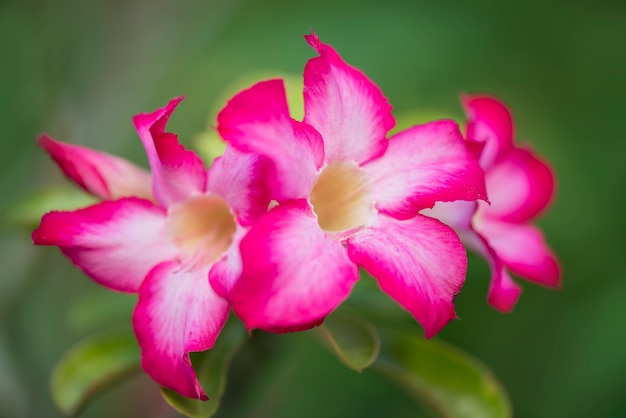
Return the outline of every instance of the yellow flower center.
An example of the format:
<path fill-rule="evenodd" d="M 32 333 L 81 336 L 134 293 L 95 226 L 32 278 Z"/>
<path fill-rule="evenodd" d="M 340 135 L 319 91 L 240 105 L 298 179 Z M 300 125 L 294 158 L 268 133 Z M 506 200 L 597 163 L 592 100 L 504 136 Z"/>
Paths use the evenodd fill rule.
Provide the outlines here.
<path fill-rule="evenodd" d="M 174 207 L 170 213 L 171 226 L 175 241 L 183 254 L 191 259 L 193 263 L 207 264 L 215 262 L 228 248 L 232 242 L 236 227 L 236 223 L 229 207 L 224 200 L 216 196 L 199 196 L 188 200 Z"/>
<path fill-rule="evenodd" d="M 322 171 L 313 187 L 310 197 L 310 201 L 317 216 L 320 227 L 327 232 L 333 232 L 344 231 L 356 228 L 365 224 L 374 209 L 367 187 L 367 177 L 356 163 L 334 162 L 325 167 Z"/>

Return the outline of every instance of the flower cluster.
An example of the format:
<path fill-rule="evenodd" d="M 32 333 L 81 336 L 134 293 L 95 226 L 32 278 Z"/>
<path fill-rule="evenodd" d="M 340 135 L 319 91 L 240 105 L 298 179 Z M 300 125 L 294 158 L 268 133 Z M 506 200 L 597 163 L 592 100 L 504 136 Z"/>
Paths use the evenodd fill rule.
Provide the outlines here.
<path fill-rule="evenodd" d="M 454 121 L 444 120 L 415 126 L 388 137 L 395 123 L 388 101 L 377 86 L 313 33 L 305 37 L 318 55 L 307 62 L 304 72 L 304 120 L 291 119 L 282 79 L 260 82 L 232 98 L 218 116 L 218 131 L 227 144 L 226 151 L 207 170 L 199 157 L 179 144 L 177 136 L 166 131 L 166 124 L 181 98 L 152 113 L 136 115 L 133 122 L 149 159 L 150 173 L 118 157 L 43 137 L 38 141 L 69 179 L 102 202 L 74 211 L 55 211 L 44 215 L 32 238 L 35 244 L 56 246 L 93 280 L 113 290 L 139 294 L 132 321 L 142 353 L 142 367 L 155 381 L 188 397 L 207 399 L 190 362 L 189 353 L 212 348 L 232 308 L 247 328 L 278 332 L 305 330 L 318 325 L 348 297 L 362 267 L 376 279 L 381 289 L 412 315 L 430 338 L 456 317 L 454 302 L 464 283 L 467 265 L 464 243 L 484 255 L 494 269 L 489 302 L 499 310 L 510 310 L 520 292 L 508 275 L 509 271 L 547 285 L 558 284 L 559 268 L 538 231 L 528 222 L 544 208 L 553 192 L 551 170 L 528 150 L 513 147 L 511 118 L 505 108 L 493 99 L 476 97 L 463 99 L 470 119 L 465 139 Z"/>

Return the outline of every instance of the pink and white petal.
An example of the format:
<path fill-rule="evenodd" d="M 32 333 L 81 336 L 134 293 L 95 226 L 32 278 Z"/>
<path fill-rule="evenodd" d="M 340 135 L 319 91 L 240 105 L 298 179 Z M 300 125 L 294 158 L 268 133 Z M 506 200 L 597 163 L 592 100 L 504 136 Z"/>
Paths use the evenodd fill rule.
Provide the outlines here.
<path fill-rule="evenodd" d="M 320 228 L 312 211 L 304 199 L 281 204 L 273 209 L 254 226 L 243 239 L 240 244 L 243 267 L 243 271 L 231 294 L 234 309 L 248 329 L 258 328 L 272 332 L 287 332 L 308 329 L 316 326 L 347 297 L 358 278 L 358 267 L 348 258 L 346 250 L 340 242 L 328 237 Z"/>
<path fill-rule="evenodd" d="M 561 276 L 559 263 L 551 250 L 546 243 L 540 230 L 532 225 L 523 225 L 483 220 L 475 225 L 476 232 L 484 236 L 503 263 L 511 272 L 536 283 L 551 287 L 559 287 Z"/>
<path fill-rule="evenodd" d="M 437 219 L 456 230 L 469 230 L 471 227 L 471 220 L 477 208 L 477 201 L 454 201 L 452 202 L 438 202 L 431 208 L 420 211 L 420 214 Z"/>
<path fill-rule="evenodd" d="M 165 132 L 165 127 L 172 113 L 183 98 L 172 99 L 167 106 L 149 114 L 142 114 L 135 116 L 133 120 L 138 134 L 144 145 L 152 172 L 154 196 L 163 206 L 167 207 L 184 200 L 191 196 L 203 194 L 206 190 L 206 183 L 207 177 L 205 168 L 200 158 L 194 153 L 185 149 L 178 141 L 176 135 Z"/>
<path fill-rule="evenodd" d="M 527 222 L 543 211 L 548 205 L 554 193 L 554 176 L 549 166 L 530 151 L 525 149 L 513 149 L 496 164 L 486 172 L 485 179 L 491 205 L 481 205 L 480 215 L 508 222 L 517 223 Z"/>
<path fill-rule="evenodd" d="M 467 116 L 469 120 L 467 125 L 466 138 L 471 141 L 484 143 L 484 147 L 480 159 L 480 165 L 486 170 L 493 164 L 498 161 L 500 157 L 513 147 L 513 141 L 514 129 L 512 117 L 506 106 L 500 101 L 495 98 L 489 96 L 473 95 L 462 95 L 461 101 Z"/>
<path fill-rule="evenodd" d="M 142 350 L 142 367 L 156 382 L 185 396 L 204 400 L 208 398 L 199 383 L 189 357 L 189 353 L 203 351 L 212 348 L 227 319 L 230 307 L 228 302 L 214 292 L 207 279 L 210 265 L 197 269 L 190 269 L 181 265 L 174 261 L 160 263 L 152 270 L 139 290 L 139 299 L 133 315 L 133 324 L 138 342 Z"/>
<path fill-rule="evenodd" d="M 237 217 L 239 223 L 243 225 L 249 225 L 261 216 L 267 212 L 271 193 L 268 187 L 267 177 L 270 173 L 271 167 L 269 160 L 265 157 L 254 153 L 243 153 L 228 145 L 222 157 L 218 157 L 210 168 L 207 187 L 208 192 L 221 196 L 228 204 Z"/>
<path fill-rule="evenodd" d="M 166 223 L 166 215 L 163 209 L 146 200 L 135 198 L 124 198 L 116 201 L 106 201 L 77 211 L 51 212 L 43 216 L 40 226 L 32 234 L 33 242 L 38 245 L 59 246 L 63 253 L 78 267 L 99 283 L 112 289 L 125 292 L 136 292 L 150 270 L 159 263 L 175 257 L 179 252 L 170 238 Z"/>
<path fill-rule="evenodd" d="M 322 43 L 316 35 L 313 33 L 304 37 L 320 56 L 307 61 L 304 73 L 304 94 L 305 114 L 304 121 L 314 127 L 321 135 L 324 141 L 326 162 L 339 161 L 354 161 L 360 164 L 383 154 L 387 145 L 386 135 L 395 125 L 395 120 L 392 115 L 391 106 L 380 89 L 360 71 L 348 65 L 330 45 Z"/>
<path fill-rule="evenodd" d="M 442 120 L 412 127 L 390 138 L 387 150 L 383 156 L 367 163 L 362 167 L 368 175 L 371 182 L 370 189 L 377 208 L 381 211 L 399 219 L 406 219 L 415 215 L 419 210 L 433 207 L 437 201 L 473 200 L 486 198 L 483 171 L 467 149 L 455 122 L 448 120 Z"/>
<path fill-rule="evenodd" d="M 224 256 L 214 264 L 209 273 L 209 280 L 214 290 L 221 296 L 230 301 L 232 291 L 236 283 L 239 279 L 243 270 L 240 248 L 241 241 L 250 228 L 238 225 L 233 236 L 232 242 Z"/>
<path fill-rule="evenodd" d="M 46 135 L 41 135 L 36 143 L 47 152 L 66 176 L 87 192 L 101 199 L 112 200 L 129 196 L 133 196 L 152 199 L 151 185 L 151 176 L 147 171 L 123 159 L 103 152 L 99 152 L 85 147 L 70 144 L 55 140 Z"/>
<path fill-rule="evenodd" d="M 272 188 L 273 194 L 272 198 L 279 201 L 295 198 L 303 198 L 308 195 L 324 156 L 322 139 L 312 127 L 303 123 L 297 122 L 290 118 L 283 80 L 276 79 L 258 83 L 234 96 L 218 116 L 218 130 L 223 138 L 242 152 L 252 152 L 267 156 L 274 165 L 275 171 L 268 179 Z"/>
<path fill-rule="evenodd" d="M 426 338 L 434 336 L 451 320 L 455 318 L 454 300 L 461 290 L 464 282 L 467 266 L 467 257 L 461 240 L 452 229 L 435 219 L 420 215 L 410 219 L 402 221 L 379 214 L 375 222 L 348 239 L 347 244 L 350 258 L 369 272 L 378 282 L 382 290 L 389 295 L 414 316 L 424 329 Z"/>

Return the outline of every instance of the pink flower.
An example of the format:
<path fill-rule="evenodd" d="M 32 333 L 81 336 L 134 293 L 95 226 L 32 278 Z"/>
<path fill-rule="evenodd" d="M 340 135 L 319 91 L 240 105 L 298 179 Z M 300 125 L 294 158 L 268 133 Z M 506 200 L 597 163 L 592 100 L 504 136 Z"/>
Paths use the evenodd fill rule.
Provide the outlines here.
<path fill-rule="evenodd" d="M 228 142 L 243 151 L 265 155 L 274 163 L 269 182 L 273 197 L 279 204 L 258 222 L 241 242 L 242 276 L 233 288 L 224 289 L 218 277 L 210 277 L 215 289 L 233 302 L 234 309 L 249 329 L 258 328 L 277 332 L 306 329 L 317 325 L 347 297 L 358 277 L 358 266 L 362 266 L 376 278 L 381 288 L 414 316 L 424 328 L 427 337 L 433 336 L 455 316 L 453 300 L 462 287 L 466 270 L 466 256 L 460 240 L 453 230 L 435 219 L 417 214 L 421 209 L 431 207 L 438 201 L 473 200 L 485 197 L 482 171 L 465 146 L 457 125 L 451 121 L 440 121 L 410 128 L 388 139 L 386 135 L 395 123 L 390 106 L 378 87 L 361 72 L 346 64 L 333 48 L 320 42 L 315 33 L 304 37 L 320 56 L 308 61 L 304 73 L 305 118 L 303 122 L 294 121 L 289 114 L 283 82 L 279 79 L 261 82 L 235 96 L 218 116 L 218 130 Z"/>
<path fill-rule="evenodd" d="M 469 119 L 467 129 L 468 148 L 475 150 L 484 173 L 490 204 L 483 202 L 458 202 L 437 204 L 433 210 L 424 212 L 431 216 L 435 216 L 455 228 L 466 244 L 485 257 L 492 270 L 491 284 L 488 297 L 489 304 L 500 311 L 507 312 L 513 308 L 521 292 L 521 288 L 510 278 L 509 271 L 533 282 L 551 287 L 559 286 L 561 275 L 558 261 L 545 242 L 541 231 L 531 223 L 548 205 L 554 193 L 554 177 L 550 167 L 527 148 L 515 146 L 513 142 L 513 122 L 509 111 L 499 100 L 485 96 L 466 96 L 461 99 Z"/>
<path fill-rule="evenodd" d="M 214 292 L 208 281 L 209 273 L 219 276 L 225 285 L 236 279 L 241 269 L 238 248 L 239 241 L 254 220 L 267 210 L 269 197 L 261 182 L 264 166 L 259 157 L 243 154 L 231 148 L 207 172 L 197 155 L 183 148 L 175 135 L 165 132 L 166 122 L 181 99 L 176 99 L 154 113 L 136 115 L 134 123 L 148 156 L 151 174 L 122 159 L 107 154 L 41 137 L 38 142 L 50 155 L 68 177 L 88 192 L 102 199 L 101 203 L 74 211 L 50 212 L 44 216 L 38 229 L 33 232 L 34 244 L 58 246 L 71 261 L 97 282 L 113 290 L 124 292 L 138 292 L 138 302 L 133 315 L 133 325 L 142 353 L 142 367 L 156 382 L 189 397 L 207 399 L 190 363 L 189 352 L 206 350 L 212 347 L 228 316 L 230 304 Z"/>

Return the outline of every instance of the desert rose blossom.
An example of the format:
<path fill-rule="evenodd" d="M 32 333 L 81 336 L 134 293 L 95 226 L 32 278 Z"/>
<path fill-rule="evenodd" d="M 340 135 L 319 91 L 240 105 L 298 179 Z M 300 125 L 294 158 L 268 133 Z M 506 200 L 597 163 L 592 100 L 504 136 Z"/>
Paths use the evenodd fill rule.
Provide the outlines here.
<path fill-rule="evenodd" d="M 138 293 L 138 301 L 133 314 L 133 327 L 142 352 L 142 368 L 158 383 L 188 397 L 207 399 L 190 363 L 189 352 L 207 350 L 213 346 L 228 316 L 230 304 L 214 292 L 208 281 L 209 272 L 220 277 L 226 285 L 236 279 L 241 269 L 238 248 L 239 241 L 254 220 L 267 210 L 269 200 L 262 178 L 265 169 L 260 157 L 241 153 L 231 148 L 207 170 L 197 155 L 183 148 L 175 135 L 165 132 L 165 124 L 181 99 L 174 99 L 164 108 L 134 117 L 134 123 L 147 154 L 151 173 L 117 157 L 78 146 L 66 144 L 42 135 L 38 142 L 49 154 L 67 176 L 85 190 L 101 199 L 101 203 L 73 211 L 54 211 L 43 216 L 39 228 L 33 232 L 34 244 L 57 246 L 78 267 L 98 283 L 116 291 Z"/>
<path fill-rule="evenodd" d="M 456 229 L 466 244 L 484 257 L 490 265 L 492 273 L 488 299 L 490 305 L 503 312 L 511 311 L 518 299 L 522 289 L 512 279 L 509 272 L 533 282 L 550 287 L 560 286 L 561 274 L 559 264 L 555 256 L 545 241 L 542 232 L 531 223 L 548 205 L 554 194 L 554 176 L 549 165 L 543 161 L 529 147 L 518 147 L 514 145 L 514 126 L 510 111 L 499 100 L 486 96 L 463 96 L 462 103 L 468 117 L 467 134 L 468 147 L 473 150 L 485 172 L 486 186 L 490 204 L 483 202 L 463 202 L 439 203 L 431 210 L 423 212 L 431 216 L 435 216 Z"/>
<path fill-rule="evenodd" d="M 345 63 L 335 50 L 312 34 L 304 37 L 319 55 L 308 62 L 304 72 L 304 94 L 305 116 L 302 123 L 290 118 L 282 79 L 261 82 L 235 96 L 218 115 L 218 129 L 223 138 L 240 150 L 267 156 L 273 163 L 270 185 L 272 197 L 279 203 L 254 225 L 240 244 L 244 272 L 233 288 L 223 289 L 218 278 L 210 277 L 215 289 L 233 302 L 234 309 L 249 329 L 258 328 L 279 332 L 307 329 L 318 324 L 347 297 L 358 277 L 360 265 L 376 278 L 381 288 L 414 316 L 424 328 L 427 337 L 431 337 L 456 316 L 453 301 L 463 285 L 467 261 L 463 246 L 452 229 L 435 219 L 417 214 L 421 209 L 432 207 L 437 201 L 472 200 L 485 198 L 483 172 L 466 148 L 457 126 L 453 121 L 440 121 L 410 128 L 387 139 L 386 135 L 395 123 L 390 106 L 380 89 L 361 72 Z"/>

